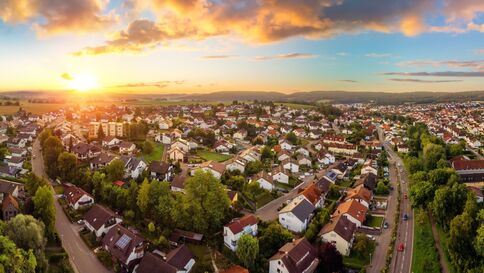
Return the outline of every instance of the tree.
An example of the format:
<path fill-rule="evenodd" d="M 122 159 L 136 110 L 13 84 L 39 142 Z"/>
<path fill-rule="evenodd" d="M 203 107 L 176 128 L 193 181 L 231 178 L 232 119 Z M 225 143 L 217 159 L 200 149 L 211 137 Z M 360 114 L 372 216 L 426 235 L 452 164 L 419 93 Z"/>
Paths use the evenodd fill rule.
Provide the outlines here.
<path fill-rule="evenodd" d="M 187 214 L 192 216 L 191 224 L 194 229 L 199 232 L 205 232 L 218 230 L 222 227 L 223 222 L 226 217 L 230 207 L 230 201 L 225 191 L 225 187 L 215 178 L 211 172 L 206 172 L 198 170 L 193 177 L 188 178 L 185 183 L 185 188 L 184 203 L 187 209 Z"/>
<path fill-rule="evenodd" d="M 326 273 L 342 272 L 343 268 L 343 258 L 336 248 L 333 244 L 328 242 L 324 242 L 319 246 L 318 251 L 318 255 L 321 261 L 320 268 L 319 272 Z"/>
<path fill-rule="evenodd" d="M 25 273 L 34 273 L 37 266 L 37 262 L 32 250 L 26 251 L 17 247 L 14 242 L 7 237 L 0 235 L 0 272 Z"/>
<path fill-rule="evenodd" d="M 54 136 L 51 136 L 46 139 L 42 148 L 43 157 L 44 161 L 44 164 L 46 168 L 46 172 L 51 178 L 55 178 L 58 174 L 58 170 L 57 161 L 59 156 L 64 150 L 62 143 L 59 138 Z"/>
<path fill-rule="evenodd" d="M 379 181 L 377 184 L 377 186 L 375 190 L 376 194 L 381 195 L 387 194 L 389 193 L 389 189 L 387 185 L 384 185 L 386 184 L 382 181 Z"/>
<path fill-rule="evenodd" d="M 51 136 L 52 136 L 52 130 L 48 128 L 46 129 L 45 129 L 40 133 L 38 138 L 40 143 L 41 147 L 43 147 L 46 140 Z"/>
<path fill-rule="evenodd" d="M 113 181 L 122 180 L 125 174 L 124 162 L 123 161 L 119 159 L 115 159 L 115 160 L 111 162 L 107 167 L 106 165 L 106 171 L 108 180 L 112 182 Z"/>
<path fill-rule="evenodd" d="M 257 239 L 252 236 L 248 234 L 243 234 L 239 239 L 237 243 L 236 255 L 241 262 L 244 266 L 251 269 L 255 267 L 256 260 L 259 254 L 259 243 Z"/>
<path fill-rule="evenodd" d="M 286 140 L 288 140 L 291 144 L 296 145 L 298 142 L 298 138 L 295 134 L 294 132 L 288 132 L 290 133 L 286 134 Z"/>
<path fill-rule="evenodd" d="M 35 175 L 35 174 L 31 172 L 28 176 L 25 183 L 25 188 L 30 194 L 30 196 L 33 196 L 36 192 L 39 187 L 44 186 L 48 186 L 48 182 L 44 179 Z"/>
<path fill-rule="evenodd" d="M 77 159 L 75 155 L 71 153 L 67 152 L 62 152 L 59 156 L 57 162 L 58 167 L 59 175 L 62 181 L 69 182 L 71 182 L 76 177 L 77 169 Z"/>
<path fill-rule="evenodd" d="M 230 176 L 228 180 L 227 178 L 226 184 L 233 190 L 241 191 L 243 188 L 245 184 L 245 178 L 241 175 L 232 175 L 234 176 Z"/>
<path fill-rule="evenodd" d="M 150 185 L 149 181 L 145 178 L 145 179 L 142 183 L 139 189 L 137 199 L 137 203 L 138 207 L 143 214 L 147 212 L 148 210 L 149 199 Z"/>
<path fill-rule="evenodd" d="M 428 172 L 428 181 L 435 185 L 442 185 L 446 184 L 452 175 L 456 175 L 455 171 L 453 169 L 447 168 L 446 169 L 438 168 L 439 169 L 435 169 Z"/>
<path fill-rule="evenodd" d="M 270 147 L 268 146 L 264 146 L 262 150 L 261 151 L 261 160 L 264 161 L 265 159 L 269 159 L 272 160 L 274 156 L 273 152 L 272 152 Z"/>
<path fill-rule="evenodd" d="M 286 229 L 281 226 L 278 222 L 272 222 L 264 229 L 260 232 L 259 243 L 261 256 L 264 258 L 268 258 L 272 256 L 275 252 L 285 244 L 293 239 L 293 235 Z"/>
<path fill-rule="evenodd" d="M 262 163 L 259 161 L 250 161 L 246 166 L 245 171 L 244 171 L 247 176 L 251 176 L 257 173 L 262 170 Z"/>
<path fill-rule="evenodd" d="M 475 235 L 475 229 L 473 228 L 475 221 L 468 213 L 464 213 L 457 216 L 452 220 L 450 224 L 449 237 L 449 253 L 452 258 L 453 263 L 457 265 L 461 272 L 465 272 L 475 266 L 476 261 L 475 257 L 476 257 L 475 249 L 473 244 L 473 240 Z"/>
<path fill-rule="evenodd" d="M 142 151 L 143 149 L 143 153 L 148 155 L 152 153 L 154 149 L 154 147 L 152 143 L 153 142 L 147 141 L 146 140 L 143 144 Z"/>
<path fill-rule="evenodd" d="M 370 239 L 365 235 L 363 234 L 357 234 L 355 238 L 355 241 L 353 246 L 353 250 L 356 251 L 359 256 L 362 257 L 367 253 L 370 251 L 371 243 Z"/>
<path fill-rule="evenodd" d="M 484 224 L 480 224 L 479 228 L 478 228 L 476 236 L 473 243 L 476 253 L 482 257 L 484 257 Z"/>
<path fill-rule="evenodd" d="M 34 210 L 34 216 L 39 219 L 41 219 L 44 224 L 46 228 L 46 233 L 49 238 L 54 238 L 55 230 L 55 213 L 54 200 L 53 195 L 49 186 L 40 186 L 37 190 L 33 198 Z"/>
<path fill-rule="evenodd" d="M 410 198 L 412 206 L 412 207 L 417 208 L 425 208 L 427 207 L 429 203 L 431 203 L 434 197 L 435 190 L 435 186 L 431 183 L 427 181 L 422 181 L 424 182 L 415 183 L 411 185 L 409 195 L 410 193 Z"/>
<path fill-rule="evenodd" d="M 450 220 L 462 212 L 465 201 L 467 197 L 467 192 L 465 184 L 454 184 L 452 187 L 446 186 L 441 187 L 435 191 L 435 195 L 433 200 L 431 204 L 430 203 L 430 208 L 437 222 L 445 228 L 446 230 L 449 225 Z"/>
<path fill-rule="evenodd" d="M 423 150 L 423 154 L 424 166 L 426 170 L 432 170 L 436 168 L 437 166 L 437 162 L 441 159 L 445 159 L 445 148 L 440 145 L 439 145 L 431 143 L 425 145 Z"/>
<path fill-rule="evenodd" d="M 105 134 L 102 126 L 100 126 L 99 125 L 98 130 L 97 134 L 98 138 L 99 139 L 101 140 L 105 138 Z"/>

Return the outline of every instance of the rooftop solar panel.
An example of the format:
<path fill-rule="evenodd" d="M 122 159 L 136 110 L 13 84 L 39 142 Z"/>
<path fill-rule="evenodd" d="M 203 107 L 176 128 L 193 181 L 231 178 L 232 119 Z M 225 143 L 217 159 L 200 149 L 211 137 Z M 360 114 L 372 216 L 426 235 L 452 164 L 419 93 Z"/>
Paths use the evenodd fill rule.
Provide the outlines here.
<path fill-rule="evenodd" d="M 124 249 L 128 244 L 131 240 L 131 237 L 127 236 L 129 235 L 123 234 L 118 240 L 115 244 L 115 246 L 120 247 L 118 248 Z"/>

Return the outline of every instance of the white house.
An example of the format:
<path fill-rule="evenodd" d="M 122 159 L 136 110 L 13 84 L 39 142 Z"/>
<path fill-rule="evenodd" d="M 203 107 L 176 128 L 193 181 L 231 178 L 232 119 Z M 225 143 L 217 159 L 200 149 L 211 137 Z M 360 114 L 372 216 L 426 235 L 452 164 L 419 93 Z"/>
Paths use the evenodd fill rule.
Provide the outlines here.
<path fill-rule="evenodd" d="M 258 231 L 257 218 L 251 214 L 243 216 L 242 218 L 233 219 L 231 222 L 224 226 L 224 230 L 223 234 L 224 238 L 224 243 L 227 247 L 233 251 L 235 251 L 237 247 L 237 243 L 241 236 L 245 234 L 250 234 L 248 235 L 256 236 Z"/>
<path fill-rule="evenodd" d="M 304 237 L 287 243 L 281 247 L 275 255 L 270 258 L 269 263 L 269 273 L 312 273 L 317 272 L 318 265 L 320 261 L 318 257 L 317 251 Z"/>
<path fill-rule="evenodd" d="M 320 232 L 319 235 L 323 242 L 328 242 L 332 243 L 341 254 L 347 257 L 350 253 L 354 237 L 354 234 L 357 228 L 355 224 L 349 220 L 346 216 L 340 216 L 331 219 L 329 223 L 324 226 Z"/>
<path fill-rule="evenodd" d="M 278 166 L 272 170 L 272 174 L 273 180 L 281 183 L 288 184 L 289 182 L 289 175 L 288 175 L 286 170 L 281 166 Z"/>
<path fill-rule="evenodd" d="M 176 147 L 180 149 L 186 153 L 188 153 L 190 149 L 190 145 L 188 141 L 180 138 L 178 138 L 172 145 L 171 143 L 171 148 L 175 148 Z"/>
<path fill-rule="evenodd" d="M 104 249 L 110 253 L 114 261 L 119 262 L 124 271 L 130 271 L 133 266 L 135 261 L 139 261 L 143 257 L 145 244 L 144 243 L 144 239 L 140 236 L 131 231 L 124 227 L 119 224 L 109 230 L 102 240 L 102 245 Z"/>
<path fill-rule="evenodd" d="M 110 210 L 102 206 L 95 204 L 84 214 L 83 218 L 85 222 L 85 227 L 96 235 L 97 238 L 103 237 L 111 228 L 123 221 L 120 217 Z"/>
<path fill-rule="evenodd" d="M 237 157 L 232 160 L 226 165 L 226 169 L 230 171 L 234 171 L 237 170 L 241 172 L 242 173 L 244 172 L 246 164 L 246 160 L 240 157 Z"/>
<path fill-rule="evenodd" d="M 295 173 L 299 172 L 299 165 L 295 162 L 289 159 L 282 162 L 282 164 L 283 168 L 291 172 L 291 173 Z"/>
<path fill-rule="evenodd" d="M 254 183 L 258 183 L 261 188 L 271 191 L 274 189 L 274 185 L 273 178 L 271 174 L 264 171 L 262 171 L 257 174 L 254 177 L 251 181 L 251 183 L 256 182 Z"/>
<path fill-rule="evenodd" d="M 172 146 L 168 152 L 168 158 L 173 161 L 179 161 L 183 162 L 185 160 L 187 153 L 182 149 L 178 147 L 180 146 L 173 146 L 172 144 Z"/>
<path fill-rule="evenodd" d="M 133 153 L 136 148 L 136 145 L 133 143 L 128 141 L 124 141 L 119 144 L 119 152 L 122 154 L 129 154 Z"/>
<path fill-rule="evenodd" d="M 207 161 L 203 163 L 202 163 L 199 168 L 195 169 L 192 169 L 191 174 L 192 175 L 194 175 L 196 170 L 201 169 L 201 170 L 211 172 L 215 178 L 220 179 L 225 170 L 225 166 L 224 164 L 213 161 Z"/>
<path fill-rule="evenodd" d="M 366 215 L 368 211 L 368 208 L 364 205 L 356 200 L 349 200 L 351 201 L 344 202 L 338 205 L 338 206 L 333 214 L 333 217 L 337 217 L 341 215 L 343 215 L 347 217 L 349 221 L 354 222 L 357 227 L 361 227 L 366 218 Z"/>
<path fill-rule="evenodd" d="M 307 227 L 312 216 L 312 214 L 315 208 L 310 202 L 303 198 L 297 198 L 293 200 L 279 212 L 278 218 L 281 225 L 289 230 L 294 232 L 299 233 L 303 232 Z"/>
<path fill-rule="evenodd" d="M 93 197 L 82 189 L 73 185 L 69 183 L 64 183 L 64 195 L 69 205 L 76 210 L 82 207 L 90 205 L 94 203 L 94 201 Z"/>

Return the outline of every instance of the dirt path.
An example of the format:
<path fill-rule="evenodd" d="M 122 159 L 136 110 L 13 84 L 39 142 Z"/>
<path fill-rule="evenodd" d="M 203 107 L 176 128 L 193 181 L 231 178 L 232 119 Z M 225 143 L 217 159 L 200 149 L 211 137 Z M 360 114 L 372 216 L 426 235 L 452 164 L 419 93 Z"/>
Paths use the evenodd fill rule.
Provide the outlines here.
<path fill-rule="evenodd" d="M 440 268 L 441 266 L 442 273 L 450 273 L 450 271 L 448 267 L 443 249 L 441 244 L 440 239 L 436 225 L 433 219 L 431 214 L 429 212 L 429 218 L 431 222 L 432 232 L 436 247 L 438 251 L 439 256 Z"/>

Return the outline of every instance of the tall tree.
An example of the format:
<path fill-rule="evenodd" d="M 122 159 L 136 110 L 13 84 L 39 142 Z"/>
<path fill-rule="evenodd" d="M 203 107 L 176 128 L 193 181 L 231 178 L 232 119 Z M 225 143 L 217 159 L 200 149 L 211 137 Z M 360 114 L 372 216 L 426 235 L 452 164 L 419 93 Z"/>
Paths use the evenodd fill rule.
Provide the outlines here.
<path fill-rule="evenodd" d="M 248 234 L 243 234 L 239 239 L 237 243 L 236 255 L 241 262 L 244 266 L 250 268 L 248 269 L 253 269 L 256 263 L 257 258 L 259 254 L 259 247 L 258 240 L 252 236 Z"/>
<path fill-rule="evenodd" d="M 37 190 L 33 198 L 34 210 L 34 216 L 39 219 L 41 219 L 44 224 L 46 228 L 46 233 L 49 238 L 54 238 L 55 230 L 55 211 L 53 194 L 49 186 L 40 186 Z"/>
<path fill-rule="evenodd" d="M 430 143 L 426 145 L 425 145 L 423 150 L 423 154 L 424 166 L 426 170 L 432 170 L 436 168 L 437 164 L 440 159 L 445 159 L 445 148 L 440 145 Z"/>
<path fill-rule="evenodd" d="M 437 222 L 445 228 L 446 230 L 450 222 L 454 217 L 462 212 L 467 195 L 467 191 L 464 184 L 455 184 L 451 187 L 447 186 L 443 186 L 436 190 L 435 193 L 434 199 L 430 205 L 430 208 Z"/>
<path fill-rule="evenodd" d="M 110 182 L 120 180 L 122 180 L 125 174 L 124 162 L 120 159 L 116 159 L 110 163 L 106 168 L 107 177 Z"/>
<path fill-rule="evenodd" d="M 293 235 L 286 229 L 281 226 L 278 222 L 271 222 L 268 227 L 262 230 L 259 237 L 260 247 L 260 252 L 262 257 L 267 258 L 271 257 L 280 248 L 285 244 L 293 239 Z"/>
<path fill-rule="evenodd" d="M 186 193 L 184 197 L 185 202 L 188 212 L 188 214 L 193 216 L 191 223 L 193 227 L 196 231 L 203 232 L 215 231 L 220 229 L 226 217 L 230 207 L 230 202 L 225 191 L 225 187 L 209 172 L 198 170 L 193 177 L 188 178 L 185 183 L 185 189 Z"/>
<path fill-rule="evenodd" d="M 77 159 L 75 155 L 71 153 L 67 152 L 63 152 L 59 155 L 58 160 L 58 168 L 59 176 L 63 182 L 72 182 L 76 176 L 77 174 Z"/>
<path fill-rule="evenodd" d="M 58 137 L 54 136 L 49 136 L 45 141 L 42 148 L 43 149 L 42 154 L 43 154 L 44 164 L 46 168 L 46 172 L 51 178 L 55 178 L 58 174 L 58 166 L 57 161 L 59 156 L 64 150 L 62 143 Z"/>
<path fill-rule="evenodd" d="M 13 241 L 6 237 L 0 234 L 0 272 L 25 273 L 34 273 L 37 266 L 37 262 L 32 250 L 26 251 L 17 247 Z"/>
<path fill-rule="evenodd" d="M 145 178 L 140 187 L 138 193 L 137 199 L 137 203 L 138 207 L 143 214 L 144 214 L 148 212 L 149 201 L 150 195 L 149 196 L 150 190 L 150 185 L 149 180 Z"/>

